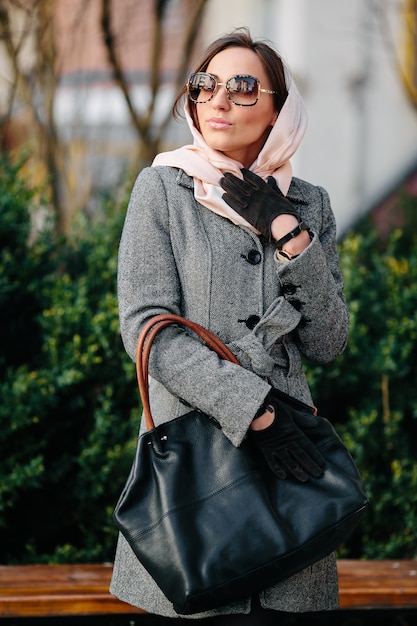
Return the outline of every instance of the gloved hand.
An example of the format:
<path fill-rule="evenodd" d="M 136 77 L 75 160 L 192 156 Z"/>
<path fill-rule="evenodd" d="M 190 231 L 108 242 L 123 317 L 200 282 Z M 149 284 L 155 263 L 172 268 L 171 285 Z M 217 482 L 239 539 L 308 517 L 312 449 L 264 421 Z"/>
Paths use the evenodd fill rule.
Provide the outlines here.
<path fill-rule="evenodd" d="M 292 204 L 281 192 L 272 176 L 268 177 L 267 182 L 246 168 L 242 168 L 243 181 L 230 173 L 226 173 L 220 181 L 220 185 L 225 191 L 222 197 L 228 205 L 259 231 L 268 241 L 272 242 L 271 223 L 276 217 L 283 214 L 293 215 L 301 223 L 300 218 Z"/>
<path fill-rule="evenodd" d="M 268 396 L 268 402 L 274 407 L 275 415 L 274 422 L 264 430 L 250 430 L 250 437 L 262 454 L 273 473 L 280 479 L 285 479 L 290 474 L 299 481 L 306 482 L 310 477 L 319 478 L 323 475 L 324 458 L 310 440 L 302 431 L 294 419 L 295 415 L 287 405 Z M 307 414 L 300 419 L 309 422 L 315 419 Z"/>

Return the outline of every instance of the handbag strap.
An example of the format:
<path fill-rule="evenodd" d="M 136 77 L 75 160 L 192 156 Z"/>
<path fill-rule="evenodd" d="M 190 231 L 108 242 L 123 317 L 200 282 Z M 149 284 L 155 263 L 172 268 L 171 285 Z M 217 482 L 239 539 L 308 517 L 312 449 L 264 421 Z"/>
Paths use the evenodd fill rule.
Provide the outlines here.
<path fill-rule="evenodd" d="M 153 341 L 159 332 L 164 328 L 170 325 L 176 325 L 185 327 L 191 330 L 195 333 L 205 342 L 207 346 L 213 350 L 223 359 L 239 365 L 239 361 L 232 351 L 222 342 L 219 337 L 207 329 L 195 322 L 189 320 L 178 315 L 166 313 L 157 315 L 148 321 L 144 326 L 139 336 L 136 354 L 136 367 L 138 384 L 141 396 L 146 426 L 149 431 L 155 427 L 151 412 L 149 396 L 148 370 L 149 356 Z"/>

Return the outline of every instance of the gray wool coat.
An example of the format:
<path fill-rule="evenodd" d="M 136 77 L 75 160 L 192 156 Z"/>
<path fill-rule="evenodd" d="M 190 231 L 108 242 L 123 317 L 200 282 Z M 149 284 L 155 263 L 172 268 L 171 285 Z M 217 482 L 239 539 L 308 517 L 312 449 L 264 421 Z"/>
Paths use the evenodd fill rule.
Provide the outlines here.
<path fill-rule="evenodd" d="M 314 234 L 310 245 L 295 259 L 289 262 L 278 261 L 273 248 L 249 229 L 236 225 L 199 204 L 193 195 L 193 179 L 180 170 L 168 166 L 143 169 L 136 181 L 129 204 L 119 250 L 118 290 L 121 333 L 126 351 L 134 361 L 138 335 L 145 322 L 154 315 L 165 312 L 178 314 L 197 322 L 217 334 L 236 354 L 242 366 L 223 361 L 193 334 L 176 327 L 165 328 L 157 338 L 152 349 L 149 367 L 152 414 L 156 425 L 190 411 L 188 404 L 211 415 L 219 421 L 226 436 L 237 446 L 241 443 L 259 406 L 272 386 L 310 404 L 312 400 L 301 364 L 300 353 L 319 363 L 330 362 L 345 349 L 349 324 L 337 254 L 335 221 L 326 191 L 294 177 L 287 196 Z M 303 571 L 262 592 L 260 598 L 262 606 L 276 610 L 294 612 L 334 609 L 338 604 L 336 561 L 332 554 Z M 110 591 L 123 601 L 160 615 L 177 617 L 173 607 L 137 560 L 124 538 L 119 536 Z M 223 613 L 246 613 L 250 611 L 249 599 L 192 617 L 196 618 Z"/>

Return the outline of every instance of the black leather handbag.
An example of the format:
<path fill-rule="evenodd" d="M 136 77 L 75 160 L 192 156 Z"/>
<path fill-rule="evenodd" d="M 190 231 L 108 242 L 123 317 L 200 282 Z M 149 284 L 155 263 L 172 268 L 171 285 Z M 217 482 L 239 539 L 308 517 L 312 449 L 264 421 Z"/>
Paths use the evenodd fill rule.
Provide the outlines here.
<path fill-rule="evenodd" d="M 150 410 L 148 383 L 148 360 L 153 338 L 170 323 L 185 326 L 195 332 L 223 358 L 237 363 L 236 357 L 218 338 L 206 329 L 179 316 L 162 314 L 152 319 L 145 327 L 139 338 L 137 356 L 138 380 L 148 431 L 139 437 L 136 455 L 131 471 L 114 513 L 115 524 L 127 540 L 135 554 L 180 615 L 186 615 L 204 611 L 247 597 L 297 572 L 327 555 L 343 543 L 357 525 L 368 504 L 360 476 L 350 454 L 328 420 L 317 415 L 312 421 L 314 427 L 303 430 L 325 458 L 324 475 L 301 483 L 293 479 L 279 480 L 263 463 L 247 438 L 240 447 L 235 447 L 223 433 L 217 421 L 197 410 L 155 427 Z M 282 393 L 283 399 L 291 409 L 312 416 L 314 410 Z"/>

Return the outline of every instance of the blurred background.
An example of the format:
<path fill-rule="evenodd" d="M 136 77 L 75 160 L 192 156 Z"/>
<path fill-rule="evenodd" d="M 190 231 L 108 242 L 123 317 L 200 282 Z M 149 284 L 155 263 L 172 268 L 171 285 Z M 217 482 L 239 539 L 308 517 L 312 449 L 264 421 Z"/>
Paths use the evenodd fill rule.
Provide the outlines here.
<path fill-rule="evenodd" d="M 417 168 L 417 130 L 416 5 L 412 0 L 314 0 L 228 0 L 173 0 L 169 1 L 123 0 L 58 0 L 54 2 L 2 0 L 1 17 L 3 32 L 0 54 L 0 114 L 3 145 L 10 149 L 32 140 L 39 152 L 38 175 L 48 175 L 53 167 L 56 180 L 55 201 L 66 216 L 79 208 L 92 207 L 96 190 L 114 190 L 128 171 L 150 161 L 157 151 L 172 148 L 190 140 L 184 126 L 171 120 L 171 104 L 194 58 L 211 40 L 236 27 L 248 25 L 254 37 L 270 39 L 294 73 L 311 118 L 307 133 L 293 163 L 297 175 L 329 189 L 341 236 L 352 223 L 379 204 L 403 182 L 413 177 Z"/>
<path fill-rule="evenodd" d="M 248 26 L 253 36 L 270 40 L 290 66 L 309 111 L 309 127 L 293 163 L 294 174 L 328 189 L 337 221 L 341 263 L 351 318 L 351 335 L 346 353 L 327 367 L 305 363 L 319 411 L 332 418 L 363 473 L 372 508 L 353 537 L 340 549 L 339 558 L 417 558 L 417 385 L 415 364 L 417 359 L 417 0 L 94 0 L 0 0 L 0 563 L 100 562 L 112 559 L 116 535 L 111 516 L 132 460 L 141 412 L 133 365 L 124 352 L 119 337 L 116 291 L 117 248 L 130 190 L 137 172 L 151 161 L 156 153 L 191 141 L 184 121 L 173 121 L 170 109 L 194 59 L 211 40 L 236 27 Z M 27 510 L 37 511 L 28 525 Z"/>

